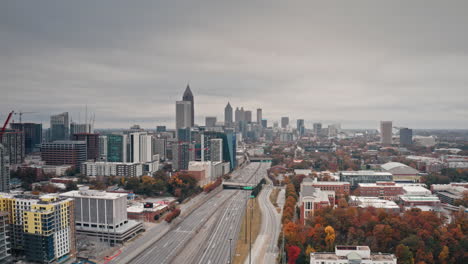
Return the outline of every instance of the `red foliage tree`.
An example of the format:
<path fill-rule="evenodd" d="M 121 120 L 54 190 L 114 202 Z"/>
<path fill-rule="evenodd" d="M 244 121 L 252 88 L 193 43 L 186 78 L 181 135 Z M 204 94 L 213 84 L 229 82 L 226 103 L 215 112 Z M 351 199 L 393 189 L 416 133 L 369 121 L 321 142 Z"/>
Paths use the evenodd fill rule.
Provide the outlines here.
<path fill-rule="evenodd" d="M 288 259 L 288 264 L 295 264 L 298 257 L 299 257 L 301 250 L 300 248 L 294 245 L 290 246 L 289 246 L 287 251 Z"/>

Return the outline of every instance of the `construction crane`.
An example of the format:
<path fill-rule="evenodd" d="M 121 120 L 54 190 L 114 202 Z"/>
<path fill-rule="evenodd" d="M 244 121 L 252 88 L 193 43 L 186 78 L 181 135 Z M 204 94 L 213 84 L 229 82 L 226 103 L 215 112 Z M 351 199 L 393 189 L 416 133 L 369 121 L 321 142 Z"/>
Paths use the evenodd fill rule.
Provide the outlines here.
<path fill-rule="evenodd" d="M 6 120 L 0 132 L 0 144 L 2 141 L 2 139 L 4 132 L 5 131 L 8 124 L 11 118 L 14 113 L 14 111 L 11 111 L 8 115 Z"/>
<path fill-rule="evenodd" d="M 24 112 L 20 110 L 19 112 L 16 112 L 13 114 L 18 115 L 19 115 L 19 123 L 22 123 L 22 115 L 25 114 L 34 114 L 38 112 Z"/>

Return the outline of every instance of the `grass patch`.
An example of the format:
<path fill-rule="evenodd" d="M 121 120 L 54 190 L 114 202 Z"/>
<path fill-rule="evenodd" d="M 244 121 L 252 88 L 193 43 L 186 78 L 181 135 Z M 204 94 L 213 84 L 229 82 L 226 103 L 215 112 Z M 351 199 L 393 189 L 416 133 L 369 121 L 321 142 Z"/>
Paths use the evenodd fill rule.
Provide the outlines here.
<path fill-rule="evenodd" d="M 280 190 L 279 188 L 275 188 L 275 190 L 274 188 L 270 194 L 269 198 L 271 203 L 277 208 L 278 208 L 278 206 L 277 201 Z"/>
<path fill-rule="evenodd" d="M 249 199 L 247 207 L 247 222 L 245 215 L 244 215 L 239 235 L 235 252 L 233 256 L 233 264 L 243 264 L 249 253 L 250 225 L 250 220 L 252 215 L 251 212 L 251 203 L 254 207 L 253 212 L 253 217 L 251 222 L 252 226 L 252 234 L 251 238 L 252 242 L 252 247 L 260 231 L 261 227 L 261 223 L 262 219 L 259 204 L 257 198 L 253 199 Z M 245 234 L 247 228 L 247 244 L 245 238 Z"/>

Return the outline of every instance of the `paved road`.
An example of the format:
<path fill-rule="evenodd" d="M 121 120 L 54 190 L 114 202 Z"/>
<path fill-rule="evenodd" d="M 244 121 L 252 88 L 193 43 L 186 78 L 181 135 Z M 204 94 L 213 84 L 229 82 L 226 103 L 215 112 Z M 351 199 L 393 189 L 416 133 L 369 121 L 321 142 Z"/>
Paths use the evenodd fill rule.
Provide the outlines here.
<path fill-rule="evenodd" d="M 245 209 L 250 192 L 240 191 L 231 199 L 232 201 L 223 208 L 223 215 L 217 220 L 217 224 L 206 243 L 207 246 L 200 252 L 197 252 L 196 261 L 192 263 L 205 264 L 230 263 L 229 260 L 230 254 L 229 250 L 231 250 L 231 258 L 235 252 L 236 244 L 241 225 L 242 219 L 245 214 Z M 267 170 L 271 165 L 270 163 L 260 163 L 251 176 L 247 175 L 251 179 L 243 179 L 250 183 L 257 183 L 266 176 Z M 230 237 L 232 239 L 231 246 L 229 242 Z"/>
<path fill-rule="evenodd" d="M 262 226 L 259 234 L 252 249 L 252 263 L 276 263 L 276 259 L 278 252 L 277 243 L 281 226 L 281 216 L 270 202 L 269 197 L 274 187 L 269 184 L 265 185 L 259 196 L 259 203 L 262 215 Z M 245 264 L 249 264 L 249 258 L 247 257 Z"/>
<path fill-rule="evenodd" d="M 221 190 L 214 196 L 210 198 L 188 216 L 175 219 L 181 223 L 175 226 L 166 227 L 165 232 L 156 239 L 145 239 L 145 241 L 136 241 L 140 247 L 135 249 L 139 252 L 135 254 L 130 251 L 126 250 L 117 258 L 112 261 L 112 263 L 134 263 L 139 264 L 156 263 L 160 264 L 169 263 L 177 256 L 184 247 L 197 233 L 209 218 L 216 216 L 220 217 L 225 220 L 230 220 L 232 228 L 230 231 L 234 237 L 235 231 L 240 229 L 240 221 L 235 219 L 238 215 L 242 216 L 243 206 L 246 200 L 238 199 L 244 191 L 236 190 Z M 253 163 L 233 172 L 232 177 L 234 181 L 241 182 L 252 182 L 259 178 L 252 177 L 261 165 L 260 163 Z M 229 250 L 219 255 L 220 260 L 223 255 L 226 259 L 229 254 Z M 223 228 L 218 228 L 218 232 L 213 234 L 223 233 L 227 230 Z M 210 245 L 217 249 L 219 245 L 214 242 Z M 220 210 L 224 210 L 222 214 L 214 214 Z M 137 255 L 129 258 L 124 255 Z M 235 240 L 233 240 L 233 249 L 235 246 Z"/>
<path fill-rule="evenodd" d="M 225 191 L 220 193 L 213 199 L 211 199 L 204 204 L 182 221 L 178 227 L 170 231 L 155 243 L 149 247 L 137 257 L 130 262 L 132 263 L 138 264 L 159 263 L 169 263 L 192 237 L 195 236 L 198 230 L 203 224 L 215 211 L 219 207 L 231 197 L 237 191 Z"/>

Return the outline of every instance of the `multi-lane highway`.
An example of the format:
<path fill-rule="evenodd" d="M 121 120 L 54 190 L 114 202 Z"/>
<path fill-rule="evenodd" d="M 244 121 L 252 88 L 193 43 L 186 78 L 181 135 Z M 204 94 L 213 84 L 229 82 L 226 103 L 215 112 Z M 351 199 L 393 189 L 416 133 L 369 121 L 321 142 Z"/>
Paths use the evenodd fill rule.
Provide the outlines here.
<path fill-rule="evenodd" d="M 206 245 L 201 252 L 198 252 L 196 259 L 193 263 L 203 264 L 226 263 L 230 263 L 229 257 L 232 258 L 235 251 L 237 240 L 241 225 L 242 218 L 245 212 L 245 209 L 250 192 L 240 191 L 232 198 L 232 202 L 224 208 L 222 216 L 218 219 L 216 227 L 208 238 Z M 244 179 L 244 182 L 253 183 L 257 183 L 266 176 L 267 170 L 271 164 L 269 163 L 260 163 L 260 165 L 253 164 L 250 166 L 256 169 L 251 176 L 245 175 L 246 177 L 250 177 L 250 179 Z M 232 239 L 230 244 L 230 239 Z"/>
<path fill-rule="evenodd" d="M 240 227 L 240 223 L 246 203 L 246 192 L 239 190 L 222 190 L 209 199 L 194 211 L 183 219 L 179 219 L 180 223 L 163 235 L 155 242 L 149 245 L 144 243 L 145 249 L 135 257 L 127 259 L 123 262 L 123 258 L 114 259 L 113 263 L 134 263 L 140 264 L 155 263 L 172 263 L 176 256 L 185 253 L 191 261 L 186 263 L 222 263 L 228 260 L 229 256 L 229 244 L 228 237 L 232 237 L 232 249 L 235 249 L 235 245 Z M 235 171 L 232 175 L 233 181 L 241 182 L 256 183 L 263 178 L 269 163 L 253 163 Z M 203 241 L 204 249 L 191 252 L 183 252 L 185 245 L 197 236 L 199 231 L 206 223 L 213 223 L 213 228 L 209 228 L 211 233 L 206 236 L 206 241 Z"/>

